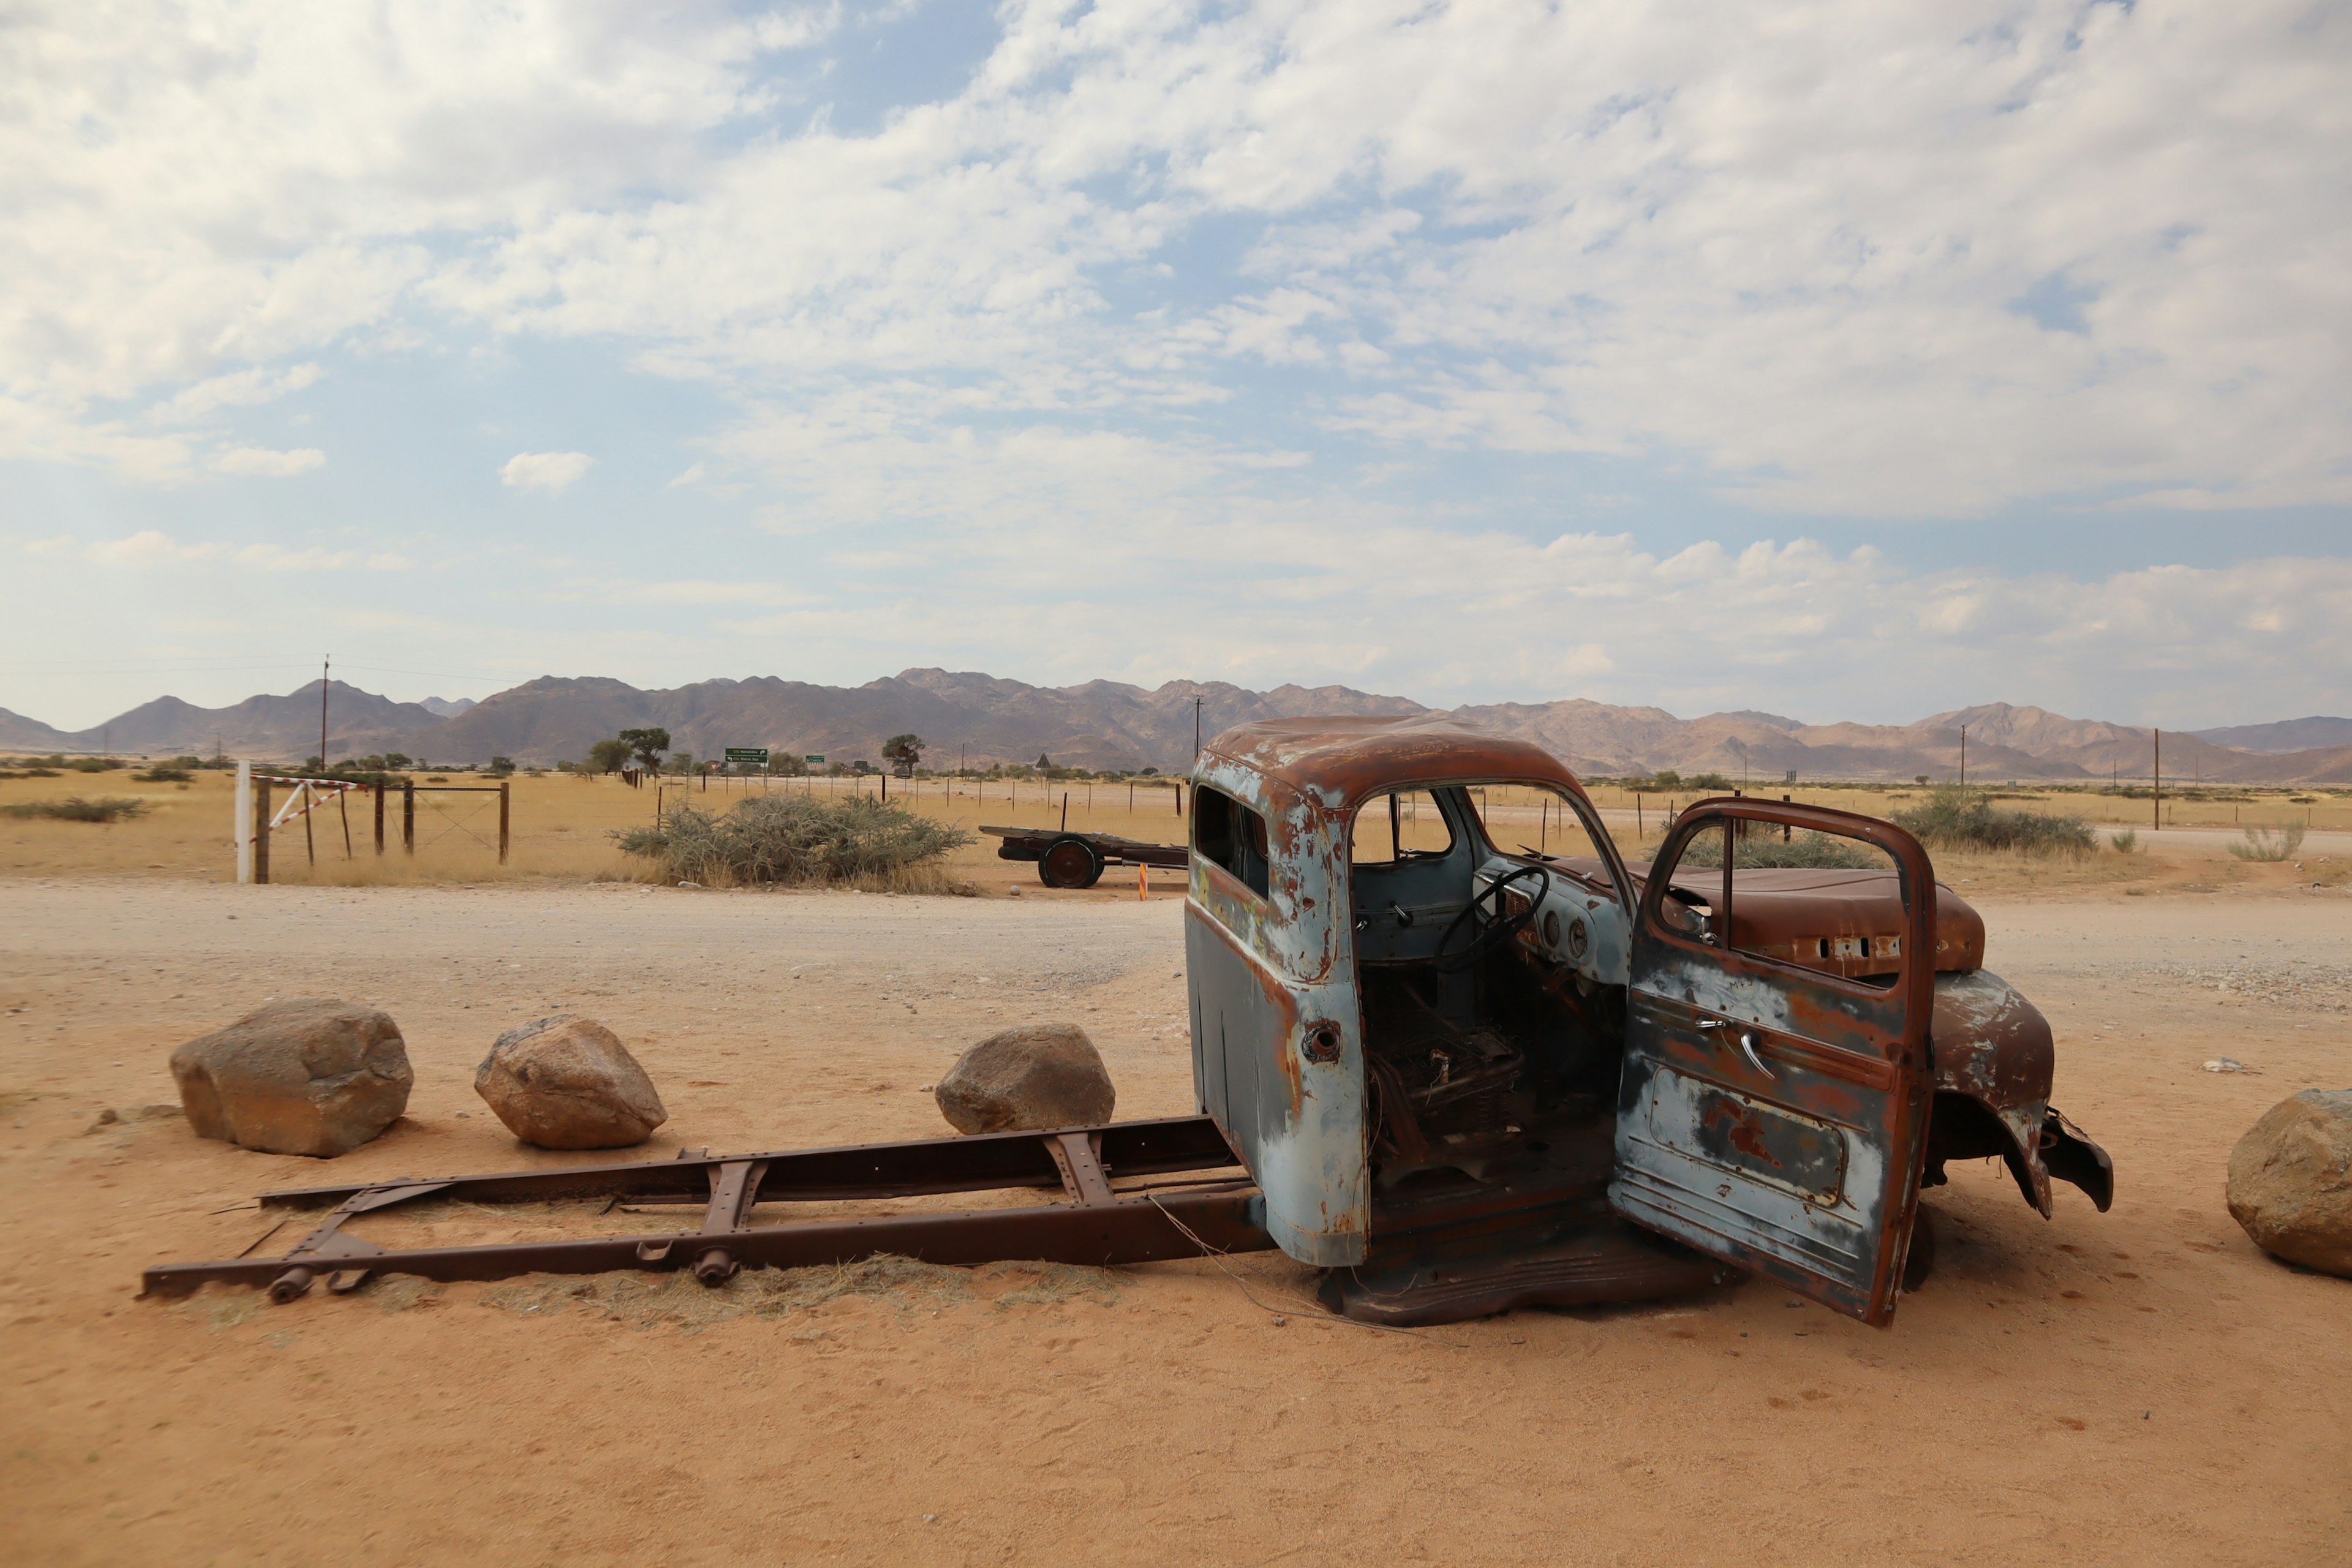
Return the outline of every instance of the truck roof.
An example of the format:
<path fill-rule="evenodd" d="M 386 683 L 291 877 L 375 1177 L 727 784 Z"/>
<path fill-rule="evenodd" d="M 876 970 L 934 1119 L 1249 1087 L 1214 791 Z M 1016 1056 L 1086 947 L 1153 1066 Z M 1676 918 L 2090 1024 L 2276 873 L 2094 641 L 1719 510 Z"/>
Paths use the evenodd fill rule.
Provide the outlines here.
<path fill-rule="evenodd" d="M 1482 731 L 1439 714 L 1404 717 L 1346 716 L 1271 719 L 1240 724 L 1219 734 L 1205 746 L 1203 752 L 1262 774 L 1329 807 L 1345 808 L 1382 791 L 1414 785 L 1492 781 L 1546 783 L 1582 795 L 1581 785 L 1560 761 L 1535 744 Z"/>

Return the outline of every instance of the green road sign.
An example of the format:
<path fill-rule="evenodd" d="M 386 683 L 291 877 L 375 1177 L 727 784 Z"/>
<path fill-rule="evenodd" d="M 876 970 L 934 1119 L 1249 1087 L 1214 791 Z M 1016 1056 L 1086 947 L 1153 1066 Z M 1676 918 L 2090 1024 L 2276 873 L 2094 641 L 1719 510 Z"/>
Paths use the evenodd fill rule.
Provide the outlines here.
<path fill-rule="evenodd" d="M 730 748 L 724 749 L 724 761 L 729 767 L 744 766 L 765 768 L 769 763 L 770 752 L 765 748 Z"/>
<path fill-rule="evenodd" d="M 804 759 L 805 764 L 811 766 L 823 766 L 825 763 L 825 757 L 821 754 L 807 754 Z"/>

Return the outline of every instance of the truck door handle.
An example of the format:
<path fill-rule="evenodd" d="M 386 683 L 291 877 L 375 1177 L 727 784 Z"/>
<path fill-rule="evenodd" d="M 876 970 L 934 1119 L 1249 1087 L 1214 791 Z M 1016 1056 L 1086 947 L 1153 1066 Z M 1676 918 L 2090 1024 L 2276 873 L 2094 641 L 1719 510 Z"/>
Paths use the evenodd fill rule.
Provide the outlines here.
<path fill-rule="evenodd" d="M 1738 1044 L 1751 1067 L 1759 1073 L 1769 1080 L 1776 1081 L 1776 1075 L 1763 1063 L 1758 1051 L 1758 1037 L 1752 1030 L 1743 1030 L 1738 1037 Z"/>
<path fill-rule="evenodd" d="M 1720 1018 L 1702 1017 L 1696 1024 L 1696 1028 L 1703 1031 L 1720 1029 L 1728 1026 L 1727 1021 Z"/>

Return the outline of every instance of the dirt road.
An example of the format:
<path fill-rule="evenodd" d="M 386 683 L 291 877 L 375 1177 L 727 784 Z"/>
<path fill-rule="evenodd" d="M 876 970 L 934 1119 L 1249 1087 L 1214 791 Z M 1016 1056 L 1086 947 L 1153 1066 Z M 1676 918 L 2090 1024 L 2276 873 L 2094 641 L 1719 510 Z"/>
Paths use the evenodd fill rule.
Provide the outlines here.
<path fill-rule="evenodd" d="M 1761 1285 L 1636 1310 L 1522 1314 L 1416 1335 L 1373 1332 L 1299 1306 L 1305 1271 L 1257 1258 L 1241 1286 L 1205 1262 L 1115 1273 L 907 1271 L 771 1301 L 592 1289 L 386 1286 L 278 1308 L 219 1290 L 175 1306 L 131 1300 L 144 1263 L 236 1253 L 266 1226 L 242 1201 L 259 1189 L 335 1176 L 503 1168 L 562 1158 L 519 1150 L 471 1094 L 471 1069 L 500 1028 L 556 1008 L 602 1016 L 636 1047 L 673 1111 L 657 1150 L 787 1146 L 943 1131 L 923 1087 L 972 1038 L 1014 1019 L 1072 1017 L 1104 1046 L 1127 1116 L 1190 1111 L 1178 903 L 722 894 L 626 889 L 323 889 L 12 882 L 0 975 L 0 1185 L 11 1247 L 0 1271 L 0 1499 L 20 1563 L 1735 1563 L 2051 1559 L 2074 1563 L 2318 1563 L 2352 1558 L 2352 1283 L 2292 1271 L 2255 1252 L 2221 1207 L 2226 1151 L 2263 1108 L 2302 1086 L 2352 1082 L 2352 902 L 2342 892 L 1988 902 L 1991 963 L 2038 1000 L 2060 1029 L 2059 1103 L 2116 1154 L 2119 1201 L 2104 1217 L 2068 1188 L 2052 1223 L 2025 1209 L 1999 1169 L 1969 1165 L 1930 1200 L 1943 1222 L 1938 1274 L 1887 1331 L 1866 1330 Z M 204 1143 L 169 1117 L 89 1129 L 100 1110 L 172 1100 L 169 1049 L 274 994 L 373 1000 L 402 1023 L 419 1079 L 407 1120 L 333 1167 Z M 2198 1064 L 2226 1053 L 2261 1076 L 2214 1076 Z"/>

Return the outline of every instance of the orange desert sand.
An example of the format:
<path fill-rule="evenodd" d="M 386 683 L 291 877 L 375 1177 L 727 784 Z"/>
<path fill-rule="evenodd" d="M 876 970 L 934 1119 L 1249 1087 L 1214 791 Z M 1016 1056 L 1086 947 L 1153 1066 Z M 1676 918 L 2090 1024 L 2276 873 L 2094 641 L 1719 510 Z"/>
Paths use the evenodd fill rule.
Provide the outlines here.
<path fill-rule="evenodd" d="M 636 1158 L 944 1134 L 925 1087 L 973 1039 L 1015 1020 L 1071 1019 L 1101 1045 L 1128 1117 L 1191 1111 L 1178 898 L 1021 898 L 695 892 L 635 885 L 241 889 L 161 879 L 12 879 L 0 975 L 0 1140 L 8 1247 L 0 1279 L 8 1560 L 21 1563 L 2296 1563 L 2346 1561 L 2352 1536 L 2352 1282 L 2294 1271 L 2253 1249 L 2222 1206 L 2227 1151 L 2267 1106 L 2305 1086 L 2352 1083 L 2352 897 L 2263 886 L 2228 896 L 1983 893 L 1992 963 L 2051 1015 L 2061 1039 L 2056 1101 L 2115 1154 L 2118 1201 L 2104 1216 L 2070 1187 L 2044 1223 L 1994 1165 L 1967 1164 L 1928 1199 L 1941 1224 L 1937 1274 L 1882 1332 L 1758 1285 L 1617 1310 L 1535 1311 L 1412 1334 L 1367 1331 L 1306 1304 L 1308 1273 L 1275 1256 L 1115 1270 L 868 1268 L 702 1289 L 682 1275 L 432 1288 L 396 1279 L 282 1307 L 216 1287 L 179 1304 L 133 1300 L 142 1265 L 237 1254 L 269 1228 L 249 1197 L 276 1185 L 589 1161 L 517 1146 L 472 1093 L 473 1068 L 502 1028 L 557 1009 L 604 1019 L 652 1072 L 673 1117 Z M 402 1025 L 418 1079 L 407 1116 L 379 1142 L 332 1163 L 239 1152 L 134 1108 L 172 1101 L 170 1050 L 271 997 L 302 994 L 375 1003 Z M 659 1218 L 477 1210 L 428 1222 L 452 1238 L 520 1238 L 563 1223 L 666 1229 Z M 2259 1074 L 2200 1071 L 2226 1054 Z"/>

